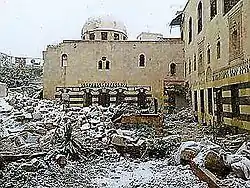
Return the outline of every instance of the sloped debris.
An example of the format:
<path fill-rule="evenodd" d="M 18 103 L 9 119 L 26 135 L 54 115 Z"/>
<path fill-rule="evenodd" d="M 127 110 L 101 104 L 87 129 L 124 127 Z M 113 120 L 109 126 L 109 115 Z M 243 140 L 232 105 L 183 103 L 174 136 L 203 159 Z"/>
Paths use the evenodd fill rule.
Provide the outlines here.
<path fill-rule="evenodd" d="M 40 100 L 27 97 L 19 93 L 14 92 L 9 94 L 5 100 L 12 109 L 0 114 L 0 184 L 4 187 L 198 187 L 207 187 L 206 183 L 199 181 L 188 166 L 182 166 L 176 163 L 175 156 L 182 142 L 186 140 L 192 140 L 199 145 L 196 154 L 204 153 L 208 148 L 219 153 L 220 147 L 209 141 L 211 137 L 202 131 L 206 128 L 197 126 L 188 110 L 184 110 L 176 114 L 166 115 L 163 134 L 159 137 L 156 133 L 154 127 L 142 124 L 130 124 L 123 126 L 118 122 L 114 124 L 114 119 L 119 118 L 123 114 L 127 115 L 132 114 L 140 114 L 139 109 L 133 106 L 123 105 L 106 107 L 96 106 L 92 106 L 83 108 L 73 107 L 65 109 L 58 101 Z M 242 148 L 242 154 L 247 154 L 246 150 Z M 14 160 L 6 160 L 8 156 Z"/>

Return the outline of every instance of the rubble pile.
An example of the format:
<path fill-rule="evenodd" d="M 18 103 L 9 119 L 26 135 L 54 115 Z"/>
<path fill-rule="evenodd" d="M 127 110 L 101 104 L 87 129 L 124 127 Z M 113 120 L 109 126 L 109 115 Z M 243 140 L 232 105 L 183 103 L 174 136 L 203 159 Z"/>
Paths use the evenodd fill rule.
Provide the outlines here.
<path fill-rule="evenodd" d="M 7 98 L 0 100 L 0 186 L 5 187 L 198 187 L 207 187 L 206 183 L 202 182 L 196 177 L 188 166 L 182 166 L 183 161 L 194 160 L 198 165 L 203 166 L 224 177 L 223 182 L 228 185 L 238 185 L 247 187 L 249 181 L 247 173 L 249 156 L 249 145 L 247 141 L 235 155 L 244 156 L 245 160 L 236 160 L 236 157 L 224 151 L 222 147 L 212 142 L 212 136 L 201 127 L 196 124 L 188 110 L 179 111 L 179 114 L 165 115 L 163 135 L 156 135 L 154 127 L 142 124 L 130 124 L 124 125 L 116 121 L 121 115 L 142 113 L 136 107 L 124 105 L 106 107 L 92 106 L 83 108 L 73 107 L 68 108 L 56 101 L 40 100 L 23 96 L 22 94 L 14 92 L 9 94 Z M 215 171 L 229 168 L 229 173 L 221 175 Z M 232 176 L 235 181 L 228 179 Z M 221 166 L 217 170 L 214 166 Z"/>
<path fill-rule="evenodd" d="M 178 151 L 175 159 L 177 164 L 185 164 L 193 162 L 201 168 L 207 169 L 214 174 L 221 180 L 220 183 L 229 187 L 239 187 L 246 188 L 250 186 L 250 142 L 249 140 L 243 143 L 243 145 L 239 148 L 237 152 L 233 154 L 225 151 L 222 147 L 212 142 L 206 138 L 198 142 L 190 141 L 182 143 Z"/>
<path fill-rule="evenodd" d="M 34 96 L 37 92 L 39 95 L 42 89 L 42 67 L 38 66 L 25 66 L 21 67 L 13 66 L 1 66 L 0 69 L 0 82 L 6 83 L 8 88 L 13 91 L 15 91 L 23 94 L 30 97 Z M 36 96 L 39 97 L 41 97 L 40 96 Z"/>
<path fill-rule="evenodd" d="M 212 137 L 211 131 L 209 126 L 202 126 L 198 124 L 194 121 L 194 117 L 192 113 L 191 114 L 192 110 L 187 108 L 182 110 L 175 114 L 166 114 L 164 119 L 164 123 L 165 127 L 164 127 L 166 134 L 173 135 L 180 135 L 181 137 L 181 141 L 189 141 L 187 140 L 199 141 L 206 136 L 208 138 Z"/>
<path fill-rule="evenodd" d="M 73 107 L 65 109 L 63 105 L 55 101 L 38 100 L 26 97 L 19 93 L 10 93 L 8 97 L 1 101 L 0 126 L 0 186 L 5 187 L 87 187 L 117 187 L 121 186 L 154 187 L 156 184 L 159 187 L 173 186 L 177 187 L 182 186 L 191 186 L 206 187 L 205 183 L 200 182 L 188 167 L 176 166 L 170 166 L 171 158 L 180 145 L 180 137 L 175 135 L 156 137 L 153 127 L 146 125 L 131 125 L 121 126 L 121 124 L 112 122 L 115 116 L 118 117 L 122 114 L 139 113 L 138 109 L 125 105 L 109 107 L 92 106 L 83 108 Z"/>

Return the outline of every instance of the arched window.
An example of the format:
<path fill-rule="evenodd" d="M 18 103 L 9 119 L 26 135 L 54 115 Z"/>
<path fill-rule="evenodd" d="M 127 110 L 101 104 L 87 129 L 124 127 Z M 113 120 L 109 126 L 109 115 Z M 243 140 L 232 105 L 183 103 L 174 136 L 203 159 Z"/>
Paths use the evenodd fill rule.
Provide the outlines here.
<path fill-rule="evenodd" d="M 193 34 L 192 27 L 193 27 L 192 24 L 193 26 L 192 21 L 192 17 L 190 17 L 189 22 L 189 44 L 192 40 L 192 36 Z"/>
<path fill-rule="evenodd" d="M 203 23 L 203 18 L 202 11 L 203 13 L 202 6 L 202 2 L 199 2 L 198 7 L 198 11 L 197 9 L 198 15 L 198 34 L 202 31 Z"/>
<path fill-rule="evenodd" d="M 211 60 L 211 53 L 210 48 L 208 48 L 207 53 L 207 64 L 210 64 Z"/>
<path fill-rule="evenodd" d="M 212 20 L 217 14 L 217 0 L 210 0 L 210 19 Z"/>
<path fill-rule="evenodd" d="M 110 69 L 110 62 L 108 61 L 106 61 L 106 69 Z"/>
<path fill-rule="evenodd" d="M 102 69 L 102 61 L 99 61 L 98 64 L 98 69 Z"/>
<path fill-rule="evenodd" d="M 221 55 L 221 45 L 219 40 L 217 43 L 217 59 L 220 59 Z"/>
<path fill-rule="evenodd" d="M 194 54 L 194 62 L 193 60 L 194 64 L 194 70 L 195 72 L 197 68 L 196 55 L 196 54 Z"/>
<path fill-rule="evenodd" d="M 67 65 L 67 63 L 68 59 L 67 54 L 63 54 L 61 58 L 61 65 L 62 67 L 66 67 Z"/>
<path fill-rule="evenodd" d="M 175 63 L 171 63 L 170 67 L 170 71 L 171 75 L 174 75 L 176 72 L 176 64 Z"/>
<path fill-rule="evenodd" d="M 191 74 L 191 66 L 192 62 L 191 64 L 191 59 L 189 59 L 189 74 Z"/>
<path fill-rule="evenodd" d="M 140 67 L 144 67 L 145 65 L 145 55 L 143 54 L 142 53 L 139 57 L 139 65 Z"/>

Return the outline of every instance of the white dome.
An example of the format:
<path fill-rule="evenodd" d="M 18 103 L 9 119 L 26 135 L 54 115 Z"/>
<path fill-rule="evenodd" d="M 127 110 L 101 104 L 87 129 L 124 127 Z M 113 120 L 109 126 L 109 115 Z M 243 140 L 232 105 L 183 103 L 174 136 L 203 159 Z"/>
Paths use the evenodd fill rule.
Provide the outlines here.
<path fill-rule="evenodd" d="M 112 16 L 106 15 L 105 16 L 91 17 L 87 20 L 83 27 L 82 32 L 83 35 L 85 32 L 99 30 L 113 30 L 121 32 L 127 35 L 127 32 L 126 27 L 124 23 L 115 19 Z"/>

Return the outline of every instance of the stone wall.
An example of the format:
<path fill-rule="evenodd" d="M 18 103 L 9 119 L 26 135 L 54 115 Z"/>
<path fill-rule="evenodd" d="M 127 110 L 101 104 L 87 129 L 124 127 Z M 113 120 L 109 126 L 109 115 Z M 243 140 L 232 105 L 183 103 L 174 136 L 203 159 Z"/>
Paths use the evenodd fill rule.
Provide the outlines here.
<path fill-rule="evenodd" d="M 239 0 L 239 2 L 231 8 L 229 12 L 224 13 L 223 6 L 224 8 L 223 1 L 217 1 L 217 14 L 213 17 L 211 17 L 210 10 L 211 10 L 210 1 L 190 0 L 184 10 L 184 20 L 182 28 L 184 34 L 185 48 L 185 60 L 186 70 L 183 71 L 186 73 L 186 80 L 191 87 L 192 92 L 193 106 L 194 104 L 194 91 L 197 91 L 198 95 L 198 112 L 200 122 L 216 122 L 218 107 L 219 104 L 216 104 L 216 89 L 221 88 L 225 94 L 225 92 L 232 92 L 232 87 L 237 86 L 240 94 L 236 96 L 236 100 L 242 101 L 245 100 L 245 102 L 240 102 L 240 116 L 235 116 L 231 110 L 228 114 L 224 105 L 234 106 L 233 98 L 231 94 L 227 96 L 223 95 L 221 103 L 223 105 L 221 117 L 223 123 L 230 125 L 234 125 L 250 129 L 249 103 L 250 91 L 250 79 L 249 75 L 250 57 L 250 42 L 249 38 L 250 24 L 250 10 L 249 12 L 250 2 L 247 0 Z M 201 1 L 202 5 L 202 31 L 198 34 L 198 5 Z M 200 91 L 204 89 L 204 105 L 205 111 L 203 114 L 201 108 L 202 108 Z M 189 21 L 192 17 L 192 39 L 189 43 Z M 209 107 L 208 103 L 212 100 L 213 111 L 209 113 Z M 213 89 L 212 97 L 209 98 L 208 93 L 209 88 Z M 218 48 L 218 43 L 220 43 L 220 48 Z M 220 49 L 220 54 L 218 53 L 218 49 Z M 244 95 L 241 94 L 244 90 Z"/>
<path fill-rule="evenodd" d="M 129 85 L 147 85 L 152 87 L 152 94 L 159 99 L 163 94 L 163 80 L 170 75 L 170 64 L 173 63 L 177 64 L 175 76 L 183 79 L 183 59 L 184 55 L 183 46 L 183 42 L 179 39 L 170 39 L 166 41 L 78 41 L 66 41 L 54 46 L 48 46 L 44 54 L 45 61 L 44 66 L 44 98 L 54 98 L 55 92 L 55 88 L 58 86 L 79 86 L 83 83 L 90 82 L 106 82 L 125 83 Z M 139 58 L 141 54 L 145 55 L 145 67 L 139 67 Z M 67 54 L 67 66 L 63 67 L 62 64 L 62 54 Z M 103 69 L 98 69 L 98 62 L 104 59 L 103 64 Z M 110 61 L 110 69 L 105 69 L 105 62 Z"/>

